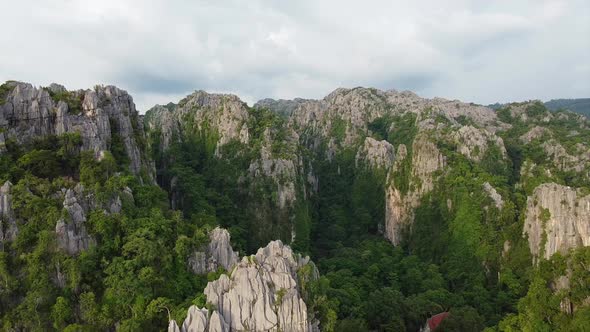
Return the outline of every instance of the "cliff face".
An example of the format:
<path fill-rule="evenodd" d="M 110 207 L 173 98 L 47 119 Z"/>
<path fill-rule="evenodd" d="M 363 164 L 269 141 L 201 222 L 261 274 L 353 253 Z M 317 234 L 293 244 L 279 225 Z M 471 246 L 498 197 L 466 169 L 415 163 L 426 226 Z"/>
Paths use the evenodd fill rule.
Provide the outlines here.
<path fill-rule="evenodd" d="M 370 137 L 366 137 L 363 145 L 358 150 L 356 156 L 356 166 L 359 167 L 362 161 L 372 168 L 376 168 L 389 169 L 393 165 L 395 158 L 394 146 L 385 140 L 378 141 Z"/>
<path fill-rule="evenodd" d="M 215 309 L 211 312 L 207 309 L 194 306 L 189 308 L 187 317 L 180 328 L 176 322 L 171 320 L 168 331 L 256 331 L 283 331 L 288 332 L 309 331 L 313 330 L 312 318 L 308 316 L 307 307 L 302 297 L 298 275 L 298 271 L 307 266 L 315 269 L 308 257 L 304 258 L 293 253 L 291 249 L 280 241 L 273 241 L 264 248 L 260 248 L 255 255 L 243 257 L 237 265 L 229 275 L 224 274 L 218 279 L 209 283 L 205 289 L 208 303 Z"/>
<path fill-rule="evenodd" d="M 58 247 L 69 255 L 76 255 L 92 246 L 96 244 L 95 239 L 88 234 L 86 226 L 87 218 L 90 212 L 94 210 L 101 210 L 106 214 L 113 214 L 122 212 L 122 204 L 121 195 L 127 196 L 124 198 L 133 201 L 132 191 L 127 186 L 120 194 L 116 194 L 105 202 L 101 202 L 90 190 L 86 190 L 82 184 L 78 184 L 72 189 L 63 189 L 57 194 L 64 198 L 63 203 L 63 216 L 56 223 L 55 229 Z"/>
<path fill-rule="evenodd" d="M 146 113 L 144 120 L 146 125 L 159 142 L 159 149 L 163 152 L 169 151 L 172 143 L 185 141 L 192 137 L 206 141 L 208 152 L 218 160 L 234 158 L 245 160 L 232 176 L 237 183 L 241 194 L 249 204 L 237 203 L 256 220 L 255 224 L 259 225 L 250 236 L 265 244 L 271 239 L 281 238 L 287 240 L 294 237 L 292 218 L 294 207 L 302 188 L 297 186 L 297 182 L 305 171 L 301 157 L 297 154 L 299 139 L 299 135 L 289 127 L 276 125 L 282 119 L 272 112 L 262 113 L 251 109 L 235 95 L 211 94 L 201 91 L 197 91 L 175 104 L 154 107 Z M 164 187 L 170 186 L 173 207 L 177 207 L 175 189 L 178 180 L 173 178 L 167 183 L 163 183 Z M 163 165 L 170 160 L 162 160 Z M 225 151 L 229 145 L 230 152 Z M 270 232 L 274 235 L 269 238 Z"/>
<path fill-rule="evenodd" d="M 590 195 L 584 195 L 576 189 L 552 183 L 546 183 L 537 187 L 532 195 L 527 200 L 527 205 L 524 232 L 528 237 L 530 249 L 535 261 L 541 258 L 548 259 L 556 252 L 566 253 L 571 248 L 590 245 Z"/>
<path fill-rule="evenodd" d="M 30 143 L 35 139 L 53 135 L 60 135 L 66 133 L 80 133 L 82 140 L 82 149 L 94 151 L 97 158 L 102 151 L 108 150 L 114 135 L 118 135 L 123 144 L 129 160 L 129 170 L 137 175 L 142 168 L 151 174 L 153 166 L 142 155 L 140 145 L 144 138 L 143 127 L 139 120 L 132 97 L 124 91 L 112 86 L 97 86 L 92 90 L 67 91 L 63 86 L 53 84 L 47 88 L 37 88 L 28 83 L 14 82 L 6 83 L 10 91 L 0 105 L 0 128 L 3 133 L 2 141 L 11 139 L 21 144 Z"/>
<path fill-rule="evenodd" d="M 11 193 L 12 185 L 8 180 L 0 188 L 0 250 L 3 246 L 4 242 L 9 241 L 13 241 L 18 233 L 18 228 L 16 222 L 12 205 L 12 197 Z"/>
<path fill-rule="evenodd" d="M 413 141 L 412 148 L 412 156 L 406 156 L 407 152 L 405 146 L 400 146 L 399 156 L 405 156 L 399 159 L 393 170 L 395 172 L 404 167 L 403 164 L 405 158 L 411 158 L 410 166 L 412 172 L 404 175 L 409 178 L 403 180 L 408 181 L 406 193 L 402 192 L 400 184 L 393 180 L 387 188 L 385 195 L 385 237 L 395 245 L 399 244 L 402 238 L 402 234 L 404 230 L 412 225 L 414 216 L 414 209 L 418 207 L 423 196 L 434 188 L 434 173 L 439 170 L 445 168 L 445 158 L 440 152 L 434 143 L 428 140 L 424 135 Z"/>
<path fill-rule="evenodd" d="M 144 120 L 149 129 L 161 136 L 161 149 L 166 150 L 169 146 L 172 139 L 179 139 L 184 130 L 194 132 L 203 131 L 215 136 L 215 149 L 217 153 L 222 146 L 233 140 L 246 144 L 250 141 L 247 124 L 249 117 L 247 105 L 234 95 L 224 94 L 210 94 L 203 91 L 197 91 L 181 100 L 178 104 L 170 104 L 166 106 L 156 106 L 148 111 Z"/>
<path fill-rule="evenodd" d="M 195 251 L 189 258 L 188 263 L 191 270 L 196 274 L 204 274 L 217 271 L 221 267 L 227 271 L 231 271 L 238 261 L 238 254 L 233 249 L 230 242 L 230 236 L 227 230 L 218 227 L 209 233 L 209 243 L 204 250 Z"/>

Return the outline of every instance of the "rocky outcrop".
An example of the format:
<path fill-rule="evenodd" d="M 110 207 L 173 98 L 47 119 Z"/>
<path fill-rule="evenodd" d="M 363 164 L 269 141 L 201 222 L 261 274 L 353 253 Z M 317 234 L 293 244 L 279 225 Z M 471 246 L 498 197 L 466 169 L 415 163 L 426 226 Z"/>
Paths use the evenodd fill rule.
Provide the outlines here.
<path fill-rule="evenodd" d="M 115 134 L 123 144 L 129 160 L 129 170 L 137 175 L 143 167 L 150 173 L 154 168 L 147 160 L 143 159 L 139 144 L 144 140 L 143 126 L 138 122 L 138 115 L 132 98 L 128 93 L 113 86 L 97 86 L 92 90 L 67 91 L 63 86 L 53 84 L 46 88 L 37 88 L 28 83 L 14 82 L 8 82 L 11 89 L 0 108 L 0 129 L 3 133 L 3 139 L 12 139 L 19 143 L 29 143 L 38 138 L 42 138 L 51 135 L 60 135 L 66 133 L 80 133 L 82 141 L 82 149 L 94 151 L 97 157 L 104 151 L 109 149 Z"/>
<path fill-rule="evenodd" d="M 299 105 L 307 101 L 312 101 L 308 99 L 296 98 L 292 100 L 286 100 L 282 99 L 278 100 L 267 98 L 259 101 L 254 104 L 253 108 L 263 108 L 268 109 L 279 114 L 283 116 L 289 116 L 295 112 L 299 106 Z"/>
<path fill-rule="evenodd" d="M 504 204 L 502 197 L 496 190 L 488 181 L 483 184 L 483 188 L 494 203 L 497 209 L 500 210 L 503 208 Z"/>
<path fill-rule="evenodd" d="M 463 126 L 453 133 L 453 137 L 457 145 L 458 152 L 464 155 L 468 158 L 474 161 L 481 161 L 487 150 L 490 145 L 494 145 L 498 147 L 503 158 L 506 157 L 506 150 L 502 138 L 501 138 L 486 130 L 473 127 L 474 126 L 466 125 L 468 126 Z"/>
<path fill-rule="evenodd" d="M 566 171 L 583 172 L 590 178 L 590 147 L 580 143 L 576 144 L 573 148 L 573 154 L 570 154 L 556 139 L 550 139 L 541 145 L 548 157 L 552 160 L 553 164 L 557 169 Z"/>
<path fill-rule="evenodd" d="M 12 184 L 10 181 L 6 181 L 0 188 L 0 249 L 2 249 L 4 242 L 9 241 L 14 241 L 18 232 L 18 229 L 12 205 L 12 196 L 11 194 Z"/>
<path fill-rule="evenodd" d="M 579 191 L 573 188 L 552 183 L 546 183 L 537 187 L 527 201 L 526 215 L 523 233 L 528 236 L 529 247 L 535 261 L 541 258 L 548 259 L 556 252 L 566 253 L 570 248 L 590 245 L 590 195 L 584 195 Z"/>
<path fill-rule="evenodd" d="M 179 331 L 219 331 L 223 332 L 236 331 L 274 331 L 295 332 L 312 330 L 312 319 L 308 316 L 307 307 L 301 295 L 298 283 L 298 271 L 305 266 L 312 264 L 309 259 L 294 255 L 291 249 L 280 241 L 272 241 L 264 248 L 259 249 L 256 255 L 243 257 L 236 267 L 229 276 L 224 274 L 217 280 L 209 282 L 205 290 L 207 301 L 213 309 L 213 312 L 193 306 L 189 309 L 187 317 Z M 171 322 L 169 326 L 169 331 L 178 331 L 178 325 Z"/>
<path fill-rule="evenodd" d="M 168 147 L 173 137 L 185 130 L 192 133 L 200 132 L 216 138 L 216 153 L 220 153 L 220 147 L 234 140 L 247 144 L 249 140 L 247 121 L 249 117 L 247 105 L 236 96 L 229 94 L 210 94 L 203 91 L 197 91 L 181 100 L 177 105 L 171 104 L 164 106 L 157 105 L 146 113 L 145 122 L 148 127 L 161 135 L 160 147 L 163 151 Z"/>
<path fill-rule="evenodd" d="M 394 181 L 390 181 L 390 185 L 387 187 L 385 195 L 385 237 L 396 246 L 400 243 L 403 230 L 412 225 L 414 217 L 414 209 L 419 206 L 422 198 L 425 194 L 433 190 L 434 186 L 434 173 L 443 169 L 446 163 L 445 158 L 435 145 L 425 136 L 421 135 L 415 139 L 412 145 L 411 166 L 411 173 L 403 175 L 409 177 L 408 182 L 407 191 L 403 193 L 399 184 Z M 398 158 L 394 166 L 393 172 L 400 172 L 403 165 L 403 160 L 411 157 L 400 158 L 408 153 L 405 146 L 400 145 L 398 149 Z"/>
<path fill-rule="evenodd" d="M 196 274 L 205 274 L 209 272 L 214 272 L 221 268 L 225 269 L 225 271 L 231 271 L 238 262 L 238 253 L 234 251 L 231 245 L 229 232 L 225 229 L 217 227 L 209 233 L 209 237 L 210 241 L 205 250 L 195 251 L 190 257 L 188 263 L 191 270 Z"/>
<path fill-rule="evenodd" d="M 0 132 L 0 155 L 1 155 L 7 151 L 6 146 L 6 140 L 3 132 Z"/>
<path fill-rule="evenodd" d="M 95 241 L 88 233 L 85 226 L 86 220 L 86 213 L 78 201 L 75 191 L 71 189 L 68 189 L 63 204 L 65 216 L 58 220 L 55 229 L 59 248 L 63 250 L 70 255 L 75 255 L 95 244 Z M 83 194 L 79 190 L 78 195 Z"/>
<path fill-rule="evenodd" d="M 539 139 L 543 137 L 550 137 L 552 136 L 552 132 L 548 129 L 544 127 L 536 126 L 535 126 L 526 133 L 520 136 L 520 138 L 519 138 L 521 142 L 527 144 L 537 139 Z"/>
<path fill-rule="evenodd" d="M 94 238 L 88 234 L 86 227 L 87 215 L 94 210 L 101 210 L 106 214 L 112 214 L 121 213 L 123 206 L 122 197 L 126 200 L 133 201 L 133 195 L 131 189 L 127 187 L 122 190 L 119 194 L 113 195 L 110 199 L 105 202 L 100 202 L 91 191 L 86 191 L 82 184 L 78 184 L 72 189 L 63 189 L 57 194 L 64 198 L 62 218 L 57 221 L 55 229 L 57 239 L 58 247 L 69 255 L 76 255 L 94 245 L 96 242 Z"/>
<path fill-rule="evenodd" d="M 292 206 L 296 200 L 297 196 L 295 185 L 297 174 L 297 160 L 294 152 L 296 149 L 295 145 L 298 140 L 297 134 L 289 129 L 289 137 L 284 138 L 285 151 L 282 154 L 272 153 L 272 147 L 273 139 L 270 129 L 267 128 L 263 134 L 263 140 L 259 158 L 252 161 L 249 166 L 248 173 L 249 177 L 254 180 L 254 184 L 257 178 L 265 177 L 270 179 L 276 184 L 277 202 L 277 206 L 281 209 Z"/>
<path fill-rule="evenodd" d="M 385 140 L 378 141 L 370 137 L 366 137 L 364 143 L 359 149 L 355 158 L 357 168 L 363 162 L 371 168 L 376 168 L 389 169 L 393 164 L 395 158 L 394 147 L 390 143 Z"/>

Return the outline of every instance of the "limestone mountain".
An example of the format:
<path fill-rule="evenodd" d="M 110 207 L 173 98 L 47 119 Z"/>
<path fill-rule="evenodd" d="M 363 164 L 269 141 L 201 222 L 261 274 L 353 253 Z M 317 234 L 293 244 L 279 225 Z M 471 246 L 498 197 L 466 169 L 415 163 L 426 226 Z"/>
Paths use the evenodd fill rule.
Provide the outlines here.
<path fill-rule="evenodd" d="M 589 324 L 590 124 L 585 117 L 568 111 L 551 111 L 539 102 L 511 103 L 496 109 L 454 100 L 422 98 L 411 92 L 367 88 L 337 89 L 322 99 L 262 100 L 251 107 L 234 95 L 196 91 L 179 101 L 152 107 L 143 117 L 138 115 L 130 95 L 114 86 L 98 86 L 89 90 L 69 91 L 56 84 L 44 88 L 13 81 L 0 85 L 0 203 L 0 308 L 3 330 L 131 330 L 208 331 L 418 331 L 429 318 L 445 312 L 440 330 L 578 330 Z"/>

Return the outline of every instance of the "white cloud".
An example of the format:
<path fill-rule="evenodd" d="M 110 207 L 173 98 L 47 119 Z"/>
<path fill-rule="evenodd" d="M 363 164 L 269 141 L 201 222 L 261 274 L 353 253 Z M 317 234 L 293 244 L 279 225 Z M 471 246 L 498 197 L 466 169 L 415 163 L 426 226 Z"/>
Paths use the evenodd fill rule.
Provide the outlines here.
<path fill-rule="evenodd" d="M 590 2 L 583 0 L 505 0 L 486 2 L 463 0 L 446 1 L 443 7 L 439 1 L 323 1 L 304 0 L 293 2 L 262 0 L 189 1 L 141 0 L 120 1 L 60 0 L 44 2 L 24 0 L 4 4 L 0 16 L 0 46 L 0 80 L 17 79 L 44 86 L 56 80 L 70 88 L 86 88 L 98 83 L 118 85 L 132 93 L 140 110 L 145 110 L 154 104 L 174 101 L 196 89 L 235 93 L 249 102 L 266 97 L 290 98 L 297 97 L 320 98 L 339 86 L 374 86 L 380 88 L 410 89 L 425 96 L 440 96 L 484 103 L 541 98 L 590 96 L 589 72 L 590 58 Z"/>

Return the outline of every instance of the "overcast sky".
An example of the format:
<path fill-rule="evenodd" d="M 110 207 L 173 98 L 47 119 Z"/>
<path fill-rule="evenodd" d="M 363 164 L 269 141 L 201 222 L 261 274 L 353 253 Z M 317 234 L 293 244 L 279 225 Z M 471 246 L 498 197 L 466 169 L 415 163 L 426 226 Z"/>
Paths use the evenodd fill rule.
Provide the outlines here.
<path fill-rule="evenodd" d="M 235 93 L 250 104 L 260 98 L 321 98 L 338 87 L 368 86 L 383 89 L 412 90 L 425 97 L 437 96 L 485 104 L 489 103 L 567 97 L 590 97 L 590 0 L 411 1 L 227 0 L 190 1 L 152 0 L 39 0 L 2 1 L 0 15 L 0 80 L 16 79 L 43 86 L 56 81 L 70 89 L 89 88 L 97 84 L 113 84 L 130 92 L 141 112 L 158 103 L 175 102 L 195 89 Z"/>

